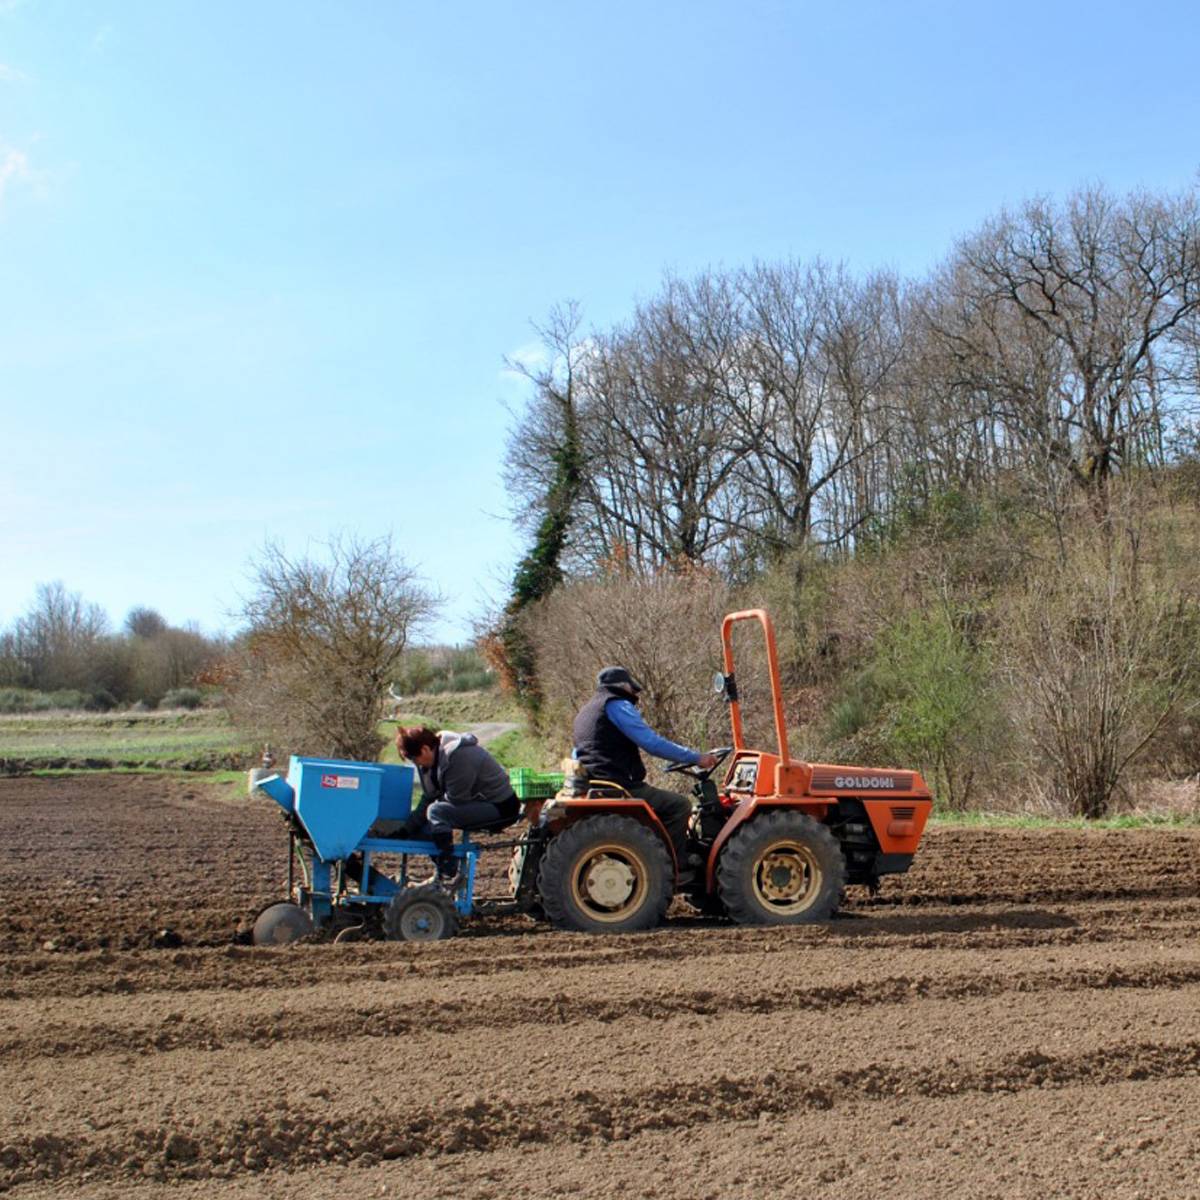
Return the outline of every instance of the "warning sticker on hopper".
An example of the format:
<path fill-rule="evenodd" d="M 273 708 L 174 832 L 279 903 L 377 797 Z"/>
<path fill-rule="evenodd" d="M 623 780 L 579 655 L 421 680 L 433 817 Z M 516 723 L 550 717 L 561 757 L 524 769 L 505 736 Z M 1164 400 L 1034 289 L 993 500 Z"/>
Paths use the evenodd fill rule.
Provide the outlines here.
<path fill-rule="evenodd" d="M 359 786 L 359 779 L 355 776 L 347 776 L 327 774 L 321 776 L 321 788 L 357 790 Z"/>

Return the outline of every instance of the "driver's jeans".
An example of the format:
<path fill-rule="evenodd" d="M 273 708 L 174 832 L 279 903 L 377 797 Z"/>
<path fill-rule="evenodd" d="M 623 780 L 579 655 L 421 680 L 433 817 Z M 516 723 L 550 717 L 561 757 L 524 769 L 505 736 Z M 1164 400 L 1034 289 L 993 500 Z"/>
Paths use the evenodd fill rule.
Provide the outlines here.
<path fill-rule="evenodd" d="M 687 863 L 686 830 L 692 803 L 680 794 L 643 783 L 629 790 L 631 795 L 646 802 L 658 816 L 673 844 L 679 868 L 683 869 Z"/>

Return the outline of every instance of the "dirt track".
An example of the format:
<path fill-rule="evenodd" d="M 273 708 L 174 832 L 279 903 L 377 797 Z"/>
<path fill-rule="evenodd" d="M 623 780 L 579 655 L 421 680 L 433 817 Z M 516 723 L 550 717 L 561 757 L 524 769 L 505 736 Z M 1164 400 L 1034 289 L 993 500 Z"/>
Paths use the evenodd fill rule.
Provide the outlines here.
<path fill-rule="evenodd" d="M 768 1194 L 844 1197 L 1200 1197 L 1200 835 L 1191 832 L 1048 834 L 933 830 L 912 873 L 828 926 L 784 931 L 748 930 L 677 915 L 662 931 L 623 939 L 563 935 L 517 920 L 475 924 L 457 941 L 431 946 L 366 944 L 258 950 L 231 944 L 238 923 L 281 892 L 282 831 L 268 804 L 199 785 L 116 777 L 0 781 L 0 1065 L 8 1101 L 0 1115 L 0 1187 L 13 1196 L 180 1197 L 554 1196 L 759 1197 Z"/>

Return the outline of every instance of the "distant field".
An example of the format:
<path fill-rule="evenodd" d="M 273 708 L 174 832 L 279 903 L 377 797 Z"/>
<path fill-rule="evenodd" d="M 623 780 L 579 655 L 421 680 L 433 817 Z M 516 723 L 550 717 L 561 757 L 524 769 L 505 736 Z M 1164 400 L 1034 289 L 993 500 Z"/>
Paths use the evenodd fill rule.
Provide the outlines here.
<path fill-rule="evenodd" d="M 241 772 L 257 763 L 261 748 L 236 731 L 223 710 L 204 709 L 193 711 L 93 713 L 59 711 L 0 715 L 0 776 L 65 771 L 154 771 L 207 773 L 212 779 L 242 786 Z M 460 729 L 492 725 L 487 746 L 503 766 L 556 771 L 567 747 L 532 737 L 516 705 L 494 691 L 407 697 L 398 718 L 401 723 Z M 1096 823 L 1060 814 L 978 810 L 961 813 L 936 811 L 932 822 L 951 827 L 986 827 L 1035 830 L 1182 827 L 1200 825 L 1200 783 L 1194 779 L 1145 787 L 1131 798 L 1131 808 Z M 399 762 L 394 742 L 397 719 L 381 720 L 378 731 L 386 741 L 380 756 L 382 762 Z"/>
<path fill-rule="evenodd" d="M 0 715 L 0 775 L 53 770 L 181 770 L 206 772 L 240 770 L 254 764 L 261 749 L 233 728 L 224 710 L 203 709 L 194 711 L 95 713 L 57 711 Z M 412 711 L 401 714 L 403 723 L 462 728 L 487 722 L 519 724 L 520 716 L 511 702 L 492 691 L 413 697 Z M 543 765 L 533 761 L 538 748 L 517 730 L 502 735 L 497 753 L 506 766 Z M 396 720 L 381 721 L 380 734 L 386 740 L 382 761 L 397 761 L 394 743 Z"/>
<path fill-rule="evenodd" d="M 523 714 L 515 701 L 496 690 L 454 693 L 418 694 L 404 697 L 396 717 L 403 724 L 428 724 L 436 728 L 460 728 L 466 725 L 488 722 L 523 722 Z M 389 721 L 389 727 L 394 730 L 396 721 Z"/>
<path fill-rule="evenodd" d="M 121 768 L 209 770 L 236 769 L 246 765 L 254 750 L 230 724 L 227 714 L 219 709 L 187 712 L 112 713 L 100 714 L 51 712 L 0 716 L 0 773 L 17 773 L 30 770 L 77 768 L 109 769 Z"/>

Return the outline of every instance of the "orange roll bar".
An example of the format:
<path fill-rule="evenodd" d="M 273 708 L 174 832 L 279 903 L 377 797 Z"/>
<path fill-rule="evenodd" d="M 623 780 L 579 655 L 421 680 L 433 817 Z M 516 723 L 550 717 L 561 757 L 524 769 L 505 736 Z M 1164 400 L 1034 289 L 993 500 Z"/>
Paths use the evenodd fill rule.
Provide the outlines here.
<path fill-rule="evenodd" d="M 735 674 L 732 645 L 732 626 L 735 622 L 745 620 L 756 620 L 761 624 L 765 636 L 771 689 L 780 760 L 784 764 L 789 762 L 786 728 L 783 707 L 775 637 L 771 620 L 765 610 L 755 609 L 732 613 L 725 616 L 722 625 L 723 666 L 726 676 Z M 732 700 L 730 704 L 731 725 L 735 750 L 744 749 L 743 731 L 739 700 Z"/>

